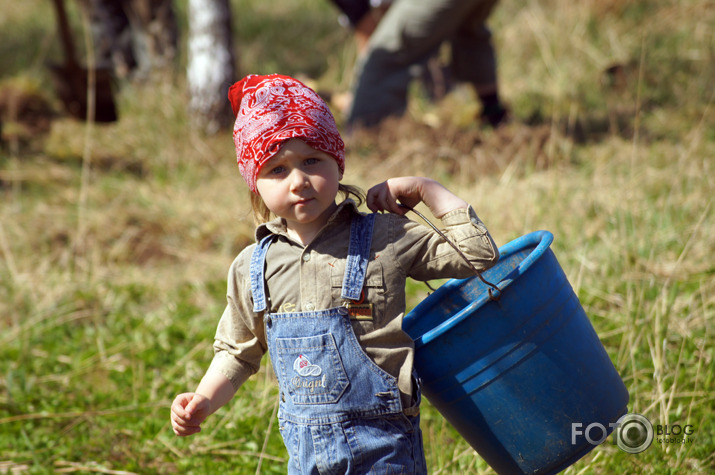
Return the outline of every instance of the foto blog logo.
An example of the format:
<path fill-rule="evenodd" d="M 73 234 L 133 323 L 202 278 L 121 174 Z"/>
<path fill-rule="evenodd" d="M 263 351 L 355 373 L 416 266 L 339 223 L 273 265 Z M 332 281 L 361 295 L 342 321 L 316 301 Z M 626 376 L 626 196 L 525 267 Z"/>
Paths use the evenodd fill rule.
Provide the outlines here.
<path fill-rule="evenodd" d="M 592 423 L 585 426 L 581 423 L 572 423 L 572 444 L 577 444 L 579 437 L 584 437 L 589 444 L 598 445 L 605 441 L 611 429 L 613 433 L 615 444 L 623 451 L 632 454 L 637 454 L 646 450 L 655 439 L 660 443 L 692 443 L 693 439 L 688 437 L 694 433 L 694 427 L 689 424 L 684 426 L 678 425 L 656 425 L 655 428 L 645 416 L 633 413 L 622 416 L 617 422 L 609 424 L 608 428 L 601 423 Z"/>
<path fill-rule="evenodd" d="M 627 414 L 620 418 L 614 431 L 618 447 L 625 452 L 632 454 L 640 453 L 644 451 L 651 445 L 654 435 L 653 427 L 649 420 L 645 417 L 639 414 Z"/>

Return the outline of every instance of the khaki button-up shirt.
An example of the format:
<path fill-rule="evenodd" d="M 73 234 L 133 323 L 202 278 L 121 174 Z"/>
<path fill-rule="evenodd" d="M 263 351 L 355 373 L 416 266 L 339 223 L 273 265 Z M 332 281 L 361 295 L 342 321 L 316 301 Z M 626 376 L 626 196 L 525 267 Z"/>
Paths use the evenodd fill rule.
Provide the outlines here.
<path fill-rule="evenodd" d="M 466 278 L 474 273 L 455 250 L 430 228 L 399 215 L 387 213 L 376 216 L 370 256 L 364 288 L 364 306 L 352 320 L 353 328 L 363 350 L 377 365 L 397 379 L 404 407 L 412 406 L 412 375 L 414 348 L 413 341 L 402 329 L 402 319 L 405 313 L 405 285 L 407 277 L 422 281 L 445 278 Z M 289 237 L 281 220 L 275 220 L 257 227 L 256 241 L 271 233 L 277 235 L 266 256 L 265 279 L 269 313 L 322 310 L 342 305 L 341 290 L 348 249 L 351 219 L 359 211 L 350 199 L 341 203 L 329 221 L 310 244 L 304 246 Z M 227 305 L 218 325 L 214 346 L 215 355 L 210 368 L 225 375 L 237 390 L 259 368 L 261 359 L 267 348 L 262 312 L 254 313 L 249 271 L 254 244 L 242 251 L 231 265 L 228 275 Z M 498 262 L 498 249 L 484 225 L 471 207 L 448 212 L 441 220 L 447 235 L 480 271 L 486 269 Z"/>

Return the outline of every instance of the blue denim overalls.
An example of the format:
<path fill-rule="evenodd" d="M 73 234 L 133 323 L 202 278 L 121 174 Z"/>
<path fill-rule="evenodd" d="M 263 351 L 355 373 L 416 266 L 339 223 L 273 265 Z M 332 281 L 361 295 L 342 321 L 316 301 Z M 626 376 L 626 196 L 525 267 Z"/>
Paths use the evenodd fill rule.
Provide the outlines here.
<path fill-rule="evenodd" d="M 278 415 L 281 433 L 290 456 L 288 474 L 421 474 L 426 472 L 418 414 L 411 418 L 404 414 L 396 379 L 377 366 L 362 350 L 352 328 L 347 307 L 341 306 L 325 310 L 289 313 L 266 313 L 264 319 L 270 358 L 280 386 L 280 402 Z M 353 216 L 348 253 L 342 289 L 342 297 L 346 303 L 360 299 L 368 262 L 375 214 Z M 267 310 L 264 277 L 265 255 L 274 235 L 269 235 L 258 244 L 252 255 L 250 273 L 255 312 Z"/>

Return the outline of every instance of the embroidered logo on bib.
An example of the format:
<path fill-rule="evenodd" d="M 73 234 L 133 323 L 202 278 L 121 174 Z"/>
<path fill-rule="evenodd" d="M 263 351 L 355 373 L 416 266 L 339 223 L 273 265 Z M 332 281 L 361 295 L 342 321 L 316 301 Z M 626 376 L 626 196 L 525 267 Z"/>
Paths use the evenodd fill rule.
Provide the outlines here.
<path fill-rule="evenodd" d="M 318 376 L 322 373 L 322 369 L 320 366 L 312 364 L 310 362 L 305 356 L 301 354 L 295 359 L 293 366 L 294 370 L 301 376 L 305 377 L 314 376 Z"/>
<path fill-rule="evenodd" d="M 322 373 L 322 368 L 318 365 L 313 364 L 301 353 L 294 362 L 293 367 L 299 376 L 295 376 L 291 379 L 291 383 L 295 388 L 299 390 L 302 388 L 309 391 L 310 393 L 314 393 L 319 388 L 326 388 L 326 375 L 323 375 L 322 378 L 318 378 Z"/>

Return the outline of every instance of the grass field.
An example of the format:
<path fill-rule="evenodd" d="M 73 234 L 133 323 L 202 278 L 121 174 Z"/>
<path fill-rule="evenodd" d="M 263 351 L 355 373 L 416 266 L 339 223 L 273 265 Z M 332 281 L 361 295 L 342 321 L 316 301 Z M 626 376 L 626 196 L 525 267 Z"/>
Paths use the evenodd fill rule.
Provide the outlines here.
<path fill-rule="evenodd" d="M 167 410 L 174 395 L 195 388 L 211 358 L 211 341 L 225 302 L 226 272 L 234 256 L 253 239 L 247 192 L 237 172 L 230 131 L 204 138 L 189 127 L 182 72 L 145 83 L 122 83 L 118 93 L 121 122 L 93 127 L 58 116 L 45 134 L 11 118 L 13 90 L 41 96 L 57 106 L 44 64 L 60 58 L 49 1 L 26 0 L 4 4 L 0 16 L 0 99 L 5 143 L 0 155 L 0 473 L 96 473 L 125 474 L 285 473 L 286 454 L 275 423 L 276 383 L 267 366 L 241 389 L 232 403 L 207 420 L 202 433 L 184 440 L 172 435 Z M 684 444 L 656 439 L 648 450 L 636 455 L 624 453 L 610 439 L 567 470 L 566 474 L 671 474 L 714 473 L 715 215 L 713 196 L 715 192 L 715 6 L 706 0 L 621 0 L 570 2 L 563 0 L 501 1 L 492 19 L 504 97 L 513 109 L 515 122 L 497 131 L 483 130 L 472 120 L 479 107 L 467 89 L 458 88 L 436 105 L 415 87 L 408 116 L 372 134 L 357 134 L 349 139 L 346 181 L 366 188 L 395 174 L 422 174 L 437 178 L 471 202 L 500 245 L 536 229 L 548 229 L 556 236 L 552 247 L 630 393 L 629 411 L 645 415 L 654 425 L 693 428 Z M 345 92 L 355 52 L 348 33 L 337 25 L 335 9 L 325 0 L 233 0 L 241 72 L 278 72 L 310 78 L 321 91 Z M 494 472 L 426 402 L 422 422 L 430 474 L 488 474 Z M 411 282 L 409 307 L 426 296 L 426 286 Z M 83 32 L 77 16 L 72 16 L 79 36 Z"/>

